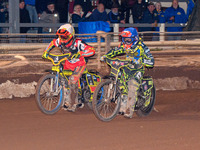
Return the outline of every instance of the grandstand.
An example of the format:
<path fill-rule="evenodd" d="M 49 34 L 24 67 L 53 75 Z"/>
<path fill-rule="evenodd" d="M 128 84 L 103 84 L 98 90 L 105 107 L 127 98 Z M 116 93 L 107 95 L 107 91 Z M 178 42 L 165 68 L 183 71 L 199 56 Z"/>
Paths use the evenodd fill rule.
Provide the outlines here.
<path fill-rule="evenodd" d="M 30 27 L 34 28 L 41 27 L 58 27 L 62 25 L 61 23 L 53 24 L 49 23 L 43 24 L 45 23 L 19 23 L 19 11 L 18 6 L 17 8 L 19 2 L 15 0 L 8 0 L 9 4 L 9 23 L 0 23 L 0 27 L 10 28 L 8 29 L 10 33 L 5 34 L 1 34 L 0 38 L 0 42 L 3 43 L 7 43 L 20 42 L 18 39 L 20 38 L 22 34 L 19 34 L 19 31 L 20 27 Z M 114 27 L 114 31 L 117 32 L 119 31 L 119 27 L 143 27 L 152 26 L 149 24 L 112 24 L 109 26 Z M 36 33 L 32 33 L 26 34 L 24 35 L 28 38 L 27 42 L 40 42 L 43 40 L 39 40 L 43 38 L 44 38 L 44 34 L 37 34 L 37 31 Z M 162 41 L 166 39 L 162 37 L 167 35 L 165 32 L 165 27 L 174 26 L 186 27 L 186 24 L 158 24 L 158 27 L 160 27 L 160 31 L 163 32 L 159 35 L 162 36 L 160 39 Z M 160 1 L 163 6 L 163 7 L 167 7 L 171 6 L 171 0 L 148 0 L 155 2 Z M 186 0 L 179 0 L 179 2 L 180 6 L 186 10 L 187 8 Z M 189 34 L 192 39 L 194 39 L 198 38 L 198 34 L 196 33 L 190 32 L 192 33 L 183 33 L 185 35 L 185 34 Z M 193 21 L 188 21 L 190 25 L 194 22 L 192 26 L 192 27 L 199 24 L 196 22 L 200 20 L 198 19 L 193 19 Z M 52 34 L 48 34 L 45 38 L 51 38 L 51 39 L 55 37 L 56 36 Z M 194 14 L 193 12 L 193 18 L 199 14 L 197 12 Z M 196 1 L 196 7 L 199 6 L 199 1 Z M 73 26 L 77 27 L 79 25 L 77 24 L 73 24 Z M 145 36 L 145 33 L 140 33 L 144 36 Z M 196 8 L 196 11 L 199 11 L 200 10 Z M 192 31 L 191 26 L 190 29 L 190 31 Z M 185 38 L 183 38 L 181 39 L 185 40 Z M 182 34 L 182 33 L 178 33 L 178 34 Z M 187 28 L 185 29 L 189 29 L 189 28 Z"/>

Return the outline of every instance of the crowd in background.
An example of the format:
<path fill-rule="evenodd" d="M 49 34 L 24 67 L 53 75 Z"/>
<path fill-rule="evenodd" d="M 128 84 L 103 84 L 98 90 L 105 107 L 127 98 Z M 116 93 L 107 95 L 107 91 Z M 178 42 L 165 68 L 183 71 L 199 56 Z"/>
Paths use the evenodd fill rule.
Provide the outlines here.
<path fill-rule="evenodd" d="M 145 27 L 137 28 L 138 31 L 159 31 L 159 27 L 156 27 L 158 23 L 186 23 L 191 13 L 194 6 L 194 0 L 187 0 L 187 11 L 185 12 L 179 5 L 178 0 L 172 0 L 172 4 L 171 7 L 163 9 L 160 2 L 152 3 L 154 2 L 147 2 L 144 0 L 19 0 L 20 18 L 20 23 L 74 23 L 85 22 L 104 21 L 109 23 L 130 23 L 130 19 L 134 23 L 147 23 L 153 25 L 150 27 Z M 0 11 L 0 23 L 8 22 L 8 2 L 1 0 Z M 52 28 L 39 28 L 38 33 L 55 33 L 56 29 Z M 182 31 L 182 27 L 170 27 L 165 30 L 170 32 L 177 31 Z M 27 27 L 20 27 L 20 33 L 25 33 L 31 29 Z M 77 27 L 75 29 L 77 34 L 79 32 Z M 0 33 L 4 32 L 0 27 Z"/>

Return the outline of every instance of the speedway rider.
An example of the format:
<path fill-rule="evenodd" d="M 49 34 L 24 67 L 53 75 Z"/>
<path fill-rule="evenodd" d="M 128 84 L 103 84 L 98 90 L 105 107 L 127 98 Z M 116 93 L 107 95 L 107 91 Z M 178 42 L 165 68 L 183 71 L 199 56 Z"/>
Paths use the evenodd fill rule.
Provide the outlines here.
<path fill-rule="evenodd" d="M 48 57 L 48 53 L 55 47 L 58 47 L 62 49 L 64 53 L 68 53 L 69 55 L 68 59 L 66 60 L 64 65 L 64 69 L 68 70 L 72 70 L 73 72 L 69 79 L 70 93 L 69 91 L 70 96 L 66 100 L 64 107 L 67 110 L 72 111 L 74 112 L 78 105 L 81 105 L 81 102 L 78 101 L 78 81 L 84 71 L 86 67 L 86 62 L 84 57 L 88 57 L 92 56 L 96 53 L 95 52 L 94 48 L 88 45 L 80 39 L 76 39 L 74 35 L 75 35 L 74 27 L 69 24 L 64 24 L 58 29 L 56 34 L 58 37 L 57 39 L 53 39 L 48 46 L 45 51 L 43 55 Z M 65 98 L 67 97 L 66 92 L 67 91 L 65 88 Z M 72 94 L 72 90 L 73 90 L 75 94 Z"/>
<path fill-rule="evenodd" d="M 137 30 L 134 28 L 127 28 L 121 32 L 120 35 L 122 37 L 122 41 L 120 45 L 114 49 L 110 50 L 107 54 L 102 56 L 101 58 L 100 58 L 103 62 L 105 57 L 113 57 L 120 54 L 126 54 L 126 59 L 131 60 L 131 62 L 129 66 L 123 68 L 128 78 L 127 85 L 128 83 L 128 93 L 122 93 L 126 95 L 128 94 L 128 97 L 124 96 L 127 100 L 126 104 L 123 100 L 120 109 L 120 111 L 125 117 L 132 118 L 135 106 L 137 99 L 137 91 L 139 86 L 139 82 L 141 78 L 144 74 L 144 66 L 149 67 L 153 67 L 154 65 L 154 59 L 148 47 L 144 44 L 142 40 L 139 36 Z"/>

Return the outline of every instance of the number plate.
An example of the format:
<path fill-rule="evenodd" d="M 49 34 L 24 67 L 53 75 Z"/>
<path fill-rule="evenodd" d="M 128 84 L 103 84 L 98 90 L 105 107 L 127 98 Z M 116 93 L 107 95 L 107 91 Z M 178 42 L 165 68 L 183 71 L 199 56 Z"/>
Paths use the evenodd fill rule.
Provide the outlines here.
<path fill-rule="evenodd" d="M 52 70 L 56 71 L 59 70 L 59 66 L 52 66 Z"/>

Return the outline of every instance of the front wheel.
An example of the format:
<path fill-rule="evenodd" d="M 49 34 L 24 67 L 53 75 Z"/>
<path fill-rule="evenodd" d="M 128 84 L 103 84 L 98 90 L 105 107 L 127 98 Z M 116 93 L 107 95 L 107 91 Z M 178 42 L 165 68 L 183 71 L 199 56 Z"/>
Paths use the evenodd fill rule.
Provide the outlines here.
<path fill-rule="evenodd" d="M 139 108 L 136 112 L 136 114 L 140 117 L 148 116 L 152 111 L 154 107 L 155 102 L 155 98 L 156 92 L 154 84 L 150 91 L 150 98 L 147 100 L 145 102 L 142 107 Z"/>
<path fill-rule="evenodd" d="M 59 81 L 57 76 L 53 74 L 45 74 L 45 75 L 41 77 L 37 84 L 35 98 L 36 96 L 36 101 L 40 110 L 44 113 L 50 115 L 55 114 L 61 107 L 63 103 L 64 97 L 64 91 L 63 87 Z"/>
<path fill-rule="evenodd" d="M 95 90 L 93 97 L 92 103 L 93 109 L 93 111 L 96 117 L 100 120 L 106 122 L 110 121 L 115 118 L 119 111 L 121 102 L 121 98 L 119 90 L 115 86 L 113 83 L 113 82 L 114 81 L 109 79 L 104 81 L 99 84 L 98 85 Z"/>

